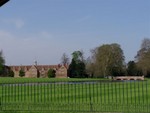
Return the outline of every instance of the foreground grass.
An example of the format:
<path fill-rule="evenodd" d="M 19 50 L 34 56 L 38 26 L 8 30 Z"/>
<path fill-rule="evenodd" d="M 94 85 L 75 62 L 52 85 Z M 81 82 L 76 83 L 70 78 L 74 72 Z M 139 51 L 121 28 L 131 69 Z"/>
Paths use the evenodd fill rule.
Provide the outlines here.
<path fill-rule="evenodd" d="M 90 113 L 94 112 L 99 113 L 105 112 L 118 113 L 122 112 L 131 113 L 143 113 L 141 112 L 150 113 L 149 105 L 150 107 L 150 80 L 142 82 L 139 81 L 135 82 L 103 82 L 99 80 L 96 83 L 92 82 L 97 80 L 95 79 L 35 79 L 19 78 L 15 79 L 9 78 L 10 79 L 4 78 L 1 82 L 3 84 L 0 88 L 1 100 L 1 108 L 4 113 L 20 113 L 21 110 L 25 111 L 21 113 L 34 113 L 32 112 L 39 113 L 49 113 L 49 111 L 56 113 L 78 113 L 76 112 L 82 113 L 82 112 L 86 113 Z M 87 80 L 89 82 L 81 82 Z M 13 84 L 7 84 L 12 82 Z M 80 83 L 76 82 L 80 81 Z"/>

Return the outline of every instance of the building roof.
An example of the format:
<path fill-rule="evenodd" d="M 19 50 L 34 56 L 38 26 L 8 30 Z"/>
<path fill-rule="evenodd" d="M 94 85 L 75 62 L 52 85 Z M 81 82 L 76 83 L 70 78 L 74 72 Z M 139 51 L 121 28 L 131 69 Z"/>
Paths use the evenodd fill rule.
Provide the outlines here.
<path fill-rule="evenodd" d="M 52 69 L 56 69 L 56 70 L 60 68 L 61 67 L 63 66 L 59 64 L 60 65 L 34 65 L 38 70 L 43 70 L 41 69 L 47 70 L 51 68 Z M 21 69 L 25 70 L 29 70 L 33 65 L 23 65 L 18 66 L 16 65 L 12 65 L 14 66 L 9 66 L 12 70 L 19 71 Z M 68 68 L 68 65 L 64 65 L 64 67 Z"/>

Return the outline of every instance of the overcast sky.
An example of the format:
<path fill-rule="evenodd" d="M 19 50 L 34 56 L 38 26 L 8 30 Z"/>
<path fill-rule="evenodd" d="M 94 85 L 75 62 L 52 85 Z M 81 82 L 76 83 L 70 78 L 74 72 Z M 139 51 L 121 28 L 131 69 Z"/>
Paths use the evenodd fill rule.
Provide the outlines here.
<path fill-rule="evenodd" d="M 133 60 L 136 54 L 140 47 L 141 41 L 146 37 L 150 38 L 150 0 L 12 0 L 0 8 L 0 49 L 3 50 L 4 55 L 7 65 L 26 65 L 33 64 L 36 59 L 39 64 L 59 64 L 62 54 L 65 53 L 71 57 L 71 53 L 76 50 L 83 50 L 85 54 L 86 59 L 90 54 L 90 50 L 94 48 L 103 44 L 110 43 L 119 43 L 124 51 L 126 61 Z"/>

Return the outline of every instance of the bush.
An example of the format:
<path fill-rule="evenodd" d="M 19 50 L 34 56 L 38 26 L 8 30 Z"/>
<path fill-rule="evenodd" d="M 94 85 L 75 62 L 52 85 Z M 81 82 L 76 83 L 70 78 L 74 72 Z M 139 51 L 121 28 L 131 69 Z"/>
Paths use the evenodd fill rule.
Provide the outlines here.
<path fill-rule="evenodd" d="M 19 72 L 19 76 L 21 77 L 25 76 L 25 72 L 21 69 Z"/>
<path fill-rule="evenodd" d="M 49 69 L 48 72 L 48 78 L 53 78 L 57 75 L 55 75 L 55 70 L 51 69 Z"/>
<path fill-rule="evenodd" d="M 8 75 L 10 77 L 14 77 L 14 72 L 11 70 L 9 70 Z"/>

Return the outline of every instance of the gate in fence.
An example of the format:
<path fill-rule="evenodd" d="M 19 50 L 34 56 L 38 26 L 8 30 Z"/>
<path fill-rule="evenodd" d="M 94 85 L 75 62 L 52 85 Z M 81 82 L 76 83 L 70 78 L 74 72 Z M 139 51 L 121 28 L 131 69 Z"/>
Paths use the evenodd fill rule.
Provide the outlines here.
<path fill-rule="evenodd" d="M 61 81 L 63 82 L 35 83 L 25 83 L 5 84 L 1 84 L 0 87 L 0 111 L 2 112 L 11 111 L 14 113 L 22 111 L 29 112 L 27 111 L 34 112 L 40 112 L 38 113 L 47 112 L 47 113 L 52 112 L 56 113 L 59 112 L 72 113 L 85 112 L 94 113 L 92 112 L 99 113 L 150 113 L 150 84 L 148 84 L 148 81 L 128 81 L 124 82 L 120 81 L 118 82 L 102 81 L 84 81 L 80 82 L 76 81 L 70 82 L 65 82 Z"/>

